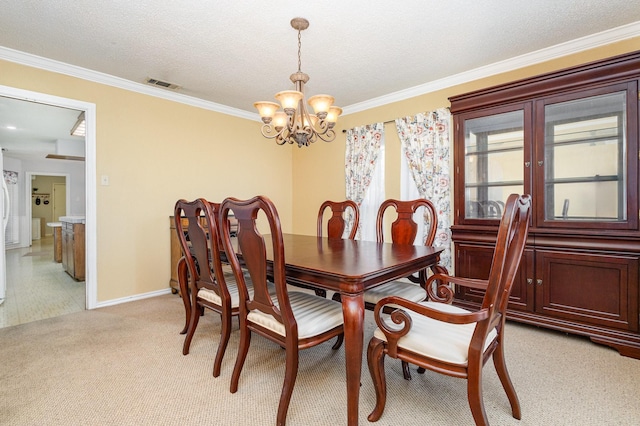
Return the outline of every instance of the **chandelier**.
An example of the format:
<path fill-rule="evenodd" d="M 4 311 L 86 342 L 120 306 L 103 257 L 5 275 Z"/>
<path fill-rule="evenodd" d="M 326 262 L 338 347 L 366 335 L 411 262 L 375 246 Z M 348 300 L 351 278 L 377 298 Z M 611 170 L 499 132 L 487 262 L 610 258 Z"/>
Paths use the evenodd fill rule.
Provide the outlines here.
<path fill-rule="evenodd" d="M 308 103 L 313 109 L 316 114 L 310 114 L 305 106 L 304 97 L 304 84 L 308 82 L 309 76 L 301 71 L 301 32 L 309 27 L 309 21 L 303 18 L 293 18 L 290 25 L 298 31 L 298 71 L 290 76 L 290 80 L 295 84 L 295 90 L 288 90 L 277 93 L 275 97 L 281 104 L 266 101 L 254 103 L 263 122 L 261 130 L 263 136 L 270 139 L 274 139 L 278 145 L 298 143 L 298 147 L 307 146 L 319 139 L 328 142 L 334 141 L 336 135 L 333 129 L 338 117 L 342 112 L 341 108 L 333 106 L 334 98 L 328 95 L 316 95 L 309 98 Z M 278 109 L 282 106 L 282 110 Z"/>

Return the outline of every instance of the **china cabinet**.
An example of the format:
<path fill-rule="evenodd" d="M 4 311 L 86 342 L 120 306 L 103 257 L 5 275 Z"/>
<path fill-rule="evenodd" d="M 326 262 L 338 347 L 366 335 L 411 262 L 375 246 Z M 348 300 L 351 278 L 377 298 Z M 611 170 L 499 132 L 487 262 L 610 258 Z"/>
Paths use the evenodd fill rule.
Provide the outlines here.
<path fill-rule="evenodd" d="M 498 224 L 506 198 L 511 193 L 529 193 L 533 200 L 532 222 L 518 278 L 511 295 L 508 314 L 511 319 L 589 337 L 593 341 L 614 347 L 623 355 L 640 358 L 639 297 L 640 239 L 638 195 L 638 151 L 640 51 L 450 98 L 454 124 L 455 185 L 453 238 L 456 275 L 479 278 L 488 276 Z M 456 304 L 469 307 L 477 306 L 482 294 L 462 289 L 456 292 Z"/>

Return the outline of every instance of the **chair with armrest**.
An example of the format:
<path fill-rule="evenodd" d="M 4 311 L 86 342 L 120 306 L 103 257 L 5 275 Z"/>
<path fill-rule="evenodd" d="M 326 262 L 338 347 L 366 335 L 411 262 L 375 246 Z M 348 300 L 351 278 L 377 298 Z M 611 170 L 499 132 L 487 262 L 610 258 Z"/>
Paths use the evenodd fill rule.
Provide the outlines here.
<path fill-rule="evenodd" d="M 228 198 L 222 202 L 220 216 L 223 244 L 240 289 L 242 301 L 240 308 L 240 340 L 238 353 L 232 376 L 230 390 L 233 394 L 237 391 L 241 372 L 249 350 L 252 333 L 256 333 L 276 343 L 286 350 L 285 375 L 277 413 L 277 425 L 284 425 L 297 374 L 299 350 L 315 346 L 343 334 L 343 317 L 341 304 L 306 292 L 287 290 L 284 246 L 278 213 L 272 202 L 266 197 L 258 196 L 247 200 Z M 237 250 L 228 234 L 229 223 L 226 219 L 231 211 L 239 223 Z M 268 263 L 267 252 L 273 252 L 272 266 L 275 294 L 270 294 L 267 275 Z M 258 216 L 265 215 L 268 223 L 270 238 L 266 239 L 260 232 L 256 223 Z M 239 256 L 253 283 L 253 293 L 248 292 Z"/>
<path fill-rule="evenodd" d="M 504 336 L 505 314 L 511 290 L 520 262 L 525 245 L 528 231 L 531 203 L 529 195 L 520 196 L 512 193 L 506 202 L 499 228 L 489 276 L 487 280 L 454 277 L 442 273 L 431 276 L 427 283 L 430 301 L 417 303 L 398 297 L 388 297 L 379 301 L 373 314 L 378 326 L 369 344 L 367 354 L 368 365 L 376 390 L 376 406 L 367 419 L 373 422 L 382 416 L 386 402 L 386 381 L 384 369 L 384 359 L 385 355 L 408 362 L 439 373 L 467 379 L 468 400 L 475 423 L 480 426 L 488 424 L 482 396 L 482 368 L 491 356 L 499 378 L 509 400 L 513 417 L 517 419 L 522 418 L 519 401 L 506 367 L 504 355 Z M 485 294 L 480 309 L 474 312 L 450 305 L 454 295 L 450 284 L 485 290 Z M 385 305 L 397 307 L 389 317 L 381 314 Z M 439 282 L 437 290 L 433 290 L 429 284 Z"/>
<path fill-rule="evenodd" d="M 182 294 L 188 294 L 191 299 L 189 306 L 185 303 L 188 317 L 188 321 L 183 350 L 184 356 L 189 353 L 190 345 L 204 308 L 211 309 L 221 315 L 221 335 L 214 363 L 213 376 L 219 377 L 222 362 L 231 332 L 231 318 L 238 315 L 240 300 L 235 279 L 230 269 L 225 272 L 221 258 L 221 248 L 217 222 L 219 205 L 201 198 L 193 201 L 180 200 L 175 204 L 174 214 L 178 236 L 183 255 L 178 264 L 178 275 Z M 188 287 L 183 284 L 188 282 Z"/>

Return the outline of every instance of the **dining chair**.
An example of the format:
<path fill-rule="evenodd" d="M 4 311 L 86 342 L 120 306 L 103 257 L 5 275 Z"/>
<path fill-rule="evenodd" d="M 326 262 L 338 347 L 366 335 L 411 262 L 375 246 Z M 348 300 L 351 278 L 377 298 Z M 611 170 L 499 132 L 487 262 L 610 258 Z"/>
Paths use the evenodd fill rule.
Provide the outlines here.
<path fill-rule="evenodd" d="M 231 380 L 230 391 L 234 394 L 238 389 L 239 380 L 249 349 L 252 333 L 256 333 L 276 343 L 285 349 L 285 375 L 277 413 L 277 425 L 285 425 L 289 404 L 297 376 L 299 351 L 319 344 L 343 334 L 343 317 L 341 303 L 305 292 L 288 290 L 286 281 L 284 245 L 279 217 L 275 206 L 267 197 L 257 196 L 247 200 L 228 198 L 222 202 L 220 216 L 223 243 L 240 290 L 243 302 L 240 306 L 240 339 L 238 353 Z M 235 247 L 229 235 L 227 217 L 231 211 L 240 224 Z M 260 232 L 257 217 L 266 217 L 270 236 L 266 237 Z M 267 274 L 268 269 L 272 270 L 276 294 L 269 294 Z M 253 283 L 253 293 L 249 293 L 241 266 L 245 267 Z M 267 252 L 273 252 L 272 262 L 268 261 Z"/>
<path fill-rule="evenodd" d="M 420 207 L 424 207 L 424 214 L 428 216 L 428 227 L 423 245 L 432 246 L 436 234 L 438 221 L 435 207 L 432 202 L 426 199 L 419 199 L 404 201 L 389 199 L 383 202 L 378 210 L 376 221 L 376 236 L 378 242 L 384 242 L 385 214 L 395 209 L 397 216 L 396 220 L 391 224 L 390 237 L 393 244 L 414 244 L 419 228 L 413 217 Z M 365 291 L 364 295 L 365 309 L 374 310 L 375 306 L 382 298 L 390 296 L 398 296 L 416 302 L 424 301 L 427 297 L 426 284 L 427 269 L 415 275 L 406 276 L 404 280 L 390 282 Z M 403 375 L 406 380 L 412 380 L 408 362 L 402 361 Z M 435 272 L 448 272 L 444 267 L 436 265 L 431 269 Z M 392 312 L 392 307 L 386 307 L 384 312 L 388 313 Z"/>
<path fill-rule="evenodd" d="M 327 200 L 320 206 L 317 218 L 317 237 L 323 237 L 324 221 L 325 211 L 330 208 L 331 214 L 326 223 L 327 238 L 343 238 L 348 224 L 348 218 L 346 221 L 344 215 L 351 214 L 353 218 L 348 236 L 348 239 L 355 239 L 359 224 L 359 209 L 357 203 L 351 200 L 347 200 L 340 202 L 336 202 Z M 322 289 L 315 289 L 316 295 L 326 297 L 326 291 Z M 348 209 L 352 209 L 350 214 Z M 337 296 L 334 300 L 338 300 Z"/>
<path fill-rule="evenodd" d="M 193 201 L 177 200 L 174 211 L 176 229 L 183 255 L 178 264 L 178 277 L 181 289 L 185 287 L 190 298 L 190 302 L 187 314 L 189 318 L 183 348 L 183 356 L 189 353 L 190 345 L 201 316 L 206 308 L 218 313 L 221 318 L 221 335 L 214 363 L 213 376 L 219 377 L 222 361 L 230 338 L 232 317 L 239 314 L 240 299 L 234 275 L 227 265 L 227 272 L 223 268 L 218 222 L 219 204 L 209 202 L 201 197 Z M 181 284 L 188 282 L 188 286 Z"/>
<path fill-rule="evenodd" d="M 467 379 L 467 397 L 474 420 L 477 425 L 488 425 L 482 394 L 482 370 L 487 360 L 491 357 L 510 404 L 513 418 L 521 419 L 521 409 L 517 395 L 508 373 L 504 355 L 504 329 L 508 300 L 525 245 L 528 231 L 531 201 L 529 196 L 513 194 L 508 197 L 500 223 L 489 276 L 487 280 L 454 277 L 447 274 L 435 274 L 426 282 L 430 297 L 430 301 L 417 303 L 400 297 L 388 297 L 379 301 L 374 311 L 374 317 L 378 327 L 368 345 L 367 358 L 369 369 L 375 386 L 376 404 L 368 419 L 373 422 L 379 420 L 383 413 L 386 402 L 386 381 L 384 367 L 385 355 L 412 363 L 435 372 L 455 377 Z M 452 305 L 453 291 L 450 284 L 484 290 L 485 294 L 479 310 L 471 311 Z M 397 307 L 390 316 L 381 314 L 386 305 Z M 436 294 L 429 284 L 434 282 L 440 283 Z"/>
<path fill-rule="evenodd" d="M 347 239 L 355 239 L 359 223 L 359 209 L 357 203 L 351 200 L 347 200 L 340 202 L 328 201 L 327 199 L 320 207 L 317 220 L 317 237 L 323 237 L 323 226 L 325 210 L 331 209 L 331 216 L 327 222 L 327 238 L 343 238 L 347 224 L 345 217 L 350 207 L 353 218 L 353 222 Z"/>

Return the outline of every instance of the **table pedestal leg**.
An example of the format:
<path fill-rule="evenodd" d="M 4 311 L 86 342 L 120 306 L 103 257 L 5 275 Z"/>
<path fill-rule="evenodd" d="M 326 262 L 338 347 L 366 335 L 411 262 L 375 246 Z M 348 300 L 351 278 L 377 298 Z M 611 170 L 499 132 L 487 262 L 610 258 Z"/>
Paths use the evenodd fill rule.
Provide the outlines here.
<path fill-rule="evenodd" d="M 363 347 L 364 329 L 364 301 L 363 294 L 352 295 L 346 294 L 341 294 L 344 319 L 345 349 L 346 367 L 347 395 L 348 425 L 352 426 L 358 424 L 358 419 L 359 397 L 361 374 Z"/>

